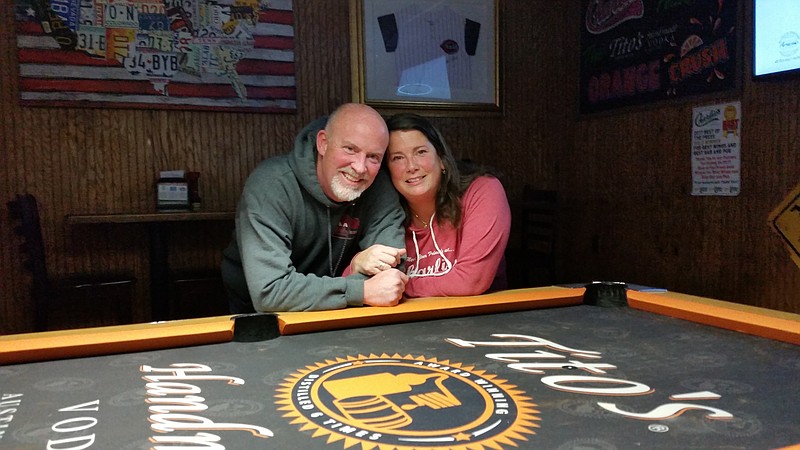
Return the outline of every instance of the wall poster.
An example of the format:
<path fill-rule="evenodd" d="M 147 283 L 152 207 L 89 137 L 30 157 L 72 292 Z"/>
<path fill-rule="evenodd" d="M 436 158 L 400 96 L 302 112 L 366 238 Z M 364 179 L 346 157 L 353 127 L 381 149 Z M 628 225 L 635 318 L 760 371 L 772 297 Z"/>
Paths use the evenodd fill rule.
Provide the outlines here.
<path fill-rule="evenodd" d="M 620 107 L 650 103 L 654 101 L 730 90 L 738 85 L 737 43 L 740 27 L 737 0 L 582 0 L 580 90 L 580 113 L 596 113 Z"/>
<path fill-rule="evenodd" d="M 16 0 L 15 17 L 17 38 L 20 102 L 25 106 L 108 107 L 205 110 L 257 112 L 292 112 L 296 110 L 293 13 L 291 0 Z"/>
<path fill-rule="evenodd" d="M 692 178 L 693 182 L 692 195 L 698 195 L 737 196 L 740 191 L 740 184 L 741 160 L 740 156 L 741 134 L 741 105 L 739 101 L 728 103 L 693 108 L 692 123 Z"/>

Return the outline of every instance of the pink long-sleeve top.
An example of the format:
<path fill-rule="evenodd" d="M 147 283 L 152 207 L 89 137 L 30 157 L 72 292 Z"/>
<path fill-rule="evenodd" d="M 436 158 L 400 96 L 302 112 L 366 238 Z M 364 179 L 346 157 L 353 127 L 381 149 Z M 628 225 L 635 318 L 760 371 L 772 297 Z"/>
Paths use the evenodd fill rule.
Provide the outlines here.
<path fill-rule="evenodd" d="M 407 228 L 405 237 L 407 250 L 406 271 L 410 278 L 405 290 L 405 296 L 413 297 L 477 295 L 486 292 L 492 285 L 505 252 L 509 236 L 511 223 L 511 212 L 504 189 L 499 180 L 493 177 L 485 176 L 475 179 L 462 196 L 462 220 L 460 229 L 456 229 L 449 223 L 437 224 L 435 219 L 429 221 L 429 227 L 423 228 L 412 224 Z"/>

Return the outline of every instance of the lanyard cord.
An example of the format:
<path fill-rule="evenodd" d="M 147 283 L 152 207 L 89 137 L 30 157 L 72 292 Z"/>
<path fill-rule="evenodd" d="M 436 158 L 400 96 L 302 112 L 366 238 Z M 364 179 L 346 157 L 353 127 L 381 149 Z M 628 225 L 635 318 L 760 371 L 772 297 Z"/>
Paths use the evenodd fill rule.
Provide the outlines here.
<path fill-rule="evenodd" d="M 335 268 L 333 264 L 332 234 L 331 225 L 330 208 L 328 207 L 326 208 L 328 223 L 328 231 L 327 235 L 328 237 L 329 259 L 329 268 L 331 277 L 335 277 L 336 269 L 337 271 L 340 264 L 347 246 L 347 242 L 344 243 L 335 266 Z"/>

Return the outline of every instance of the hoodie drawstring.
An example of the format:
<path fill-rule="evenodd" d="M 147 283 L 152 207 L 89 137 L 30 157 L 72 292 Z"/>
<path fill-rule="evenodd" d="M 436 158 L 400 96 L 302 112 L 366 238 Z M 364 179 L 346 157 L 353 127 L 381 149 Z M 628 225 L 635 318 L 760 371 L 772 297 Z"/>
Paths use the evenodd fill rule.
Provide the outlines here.
<path fill-rule="evenodd" d="M 435 212 L 430 218 L 428 230 L 430 230 L 432 240 L 438 253 L 445 265 L 445 267 L 442 272 L 428 273 L 420 273 L 419 268 L 420 260 L 419 247 L 417 239 L 416 232 L 412 230 L 412 239 L 414 243 L 416 256 L 416 268 L 408 272 L 408 276 L 412 278 L 421 277 L 442 276 L 448 273 L 452 269 L 453 264 L 445 255 L 437 243 L 433 227 Z"/>

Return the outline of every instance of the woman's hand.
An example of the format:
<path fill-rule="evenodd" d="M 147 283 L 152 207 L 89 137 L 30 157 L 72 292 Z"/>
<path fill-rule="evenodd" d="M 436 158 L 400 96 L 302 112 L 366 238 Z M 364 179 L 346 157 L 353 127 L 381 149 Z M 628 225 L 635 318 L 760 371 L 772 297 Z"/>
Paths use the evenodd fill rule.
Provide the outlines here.
<path fill-rule="evenodd" d="M 373 276 L 381 272 L 397 266 L 401 261 L 406 252 L 405 248 L 397 248 L 376 244 L 356 254 L 351 263 L 351 271 L 354 273 L 358 272 L 369 276 Z"/>

